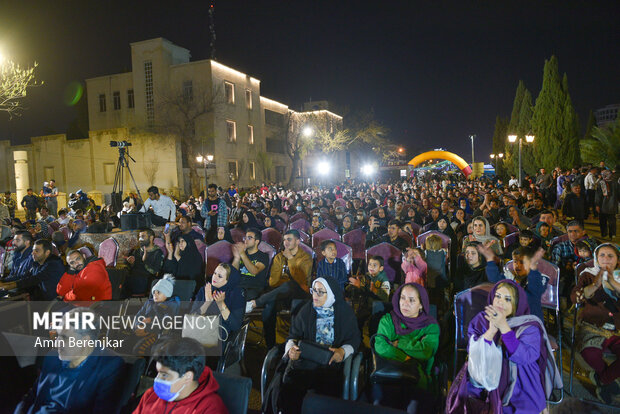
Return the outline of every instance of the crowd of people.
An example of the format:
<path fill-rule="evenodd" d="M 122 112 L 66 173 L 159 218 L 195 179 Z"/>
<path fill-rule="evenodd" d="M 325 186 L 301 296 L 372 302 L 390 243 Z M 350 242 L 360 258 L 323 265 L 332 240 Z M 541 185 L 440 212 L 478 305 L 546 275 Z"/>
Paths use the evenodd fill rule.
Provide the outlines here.
<path fill-rule="evenodd" d="M 131 193 L 118 213 L 109 206 L 98 206 L 76 193 L 69 208 L 56 211 L 55 184 L 47 183 L 41 193 L 47 204 L 41 205 L 30 189 L 21 204 L 28 214 L 24 223 L 14 217 L 15 203 L 3 221 L 1 240 L 4 248 L 0 289 L 28 294 L 31 300 L 63 300 L 68 303 L 112 300 L 112 286 L 104 260 L 75 249 L 83 232 L 109 232 L 119 227 L 121 215 L 142 211 L 152 225 L 139 230 L 135 248 L 124 258 L 126 275 L 121 297 L 147 296 L 141 315 L 180 312 L 174 288 L 178 280 L 195 281 L 191 314 L 219 313 L 226 332 L 235 333 L 249 317 L 260 316 L 266 349 L 280 346 L 283 355 L 263 402 L 263 412 L 297 413 L 308 389 L 339 396 L 344 360 L 369 347 L 376 365 L 391 363 L 394 370 L 415 373 L 416 383 L 373 383 L 366 394 L 371 403 L 431 413 L 442 403 L 439 367 L 451 360 L 454 319 L 453 301 L 455 293 L 487 283 L 493 284 L 486 307 L 468 323 L 468 357 L 448 392 L 448 412 L 478 409 L 489 412 L 542 412 L 554 387 L 561 387 L 561 361 L 554 360 L 541 299 L 551 279 L 539 269 L 542 260 L 552 263 L 559 269 L 560 306 L 565 314 L 573 306 L 580 308 L 578 341 L 573 345 L 590 368 L 598 399 L 607 404 L 618 404 L 620 361 L 608 364 L 603 357 L 604 350 L 620 356 L 620 250 L 615 242 L 620 186 L 620 172 L 602 165 L 539 173 L 519 185 L 513 177 L 506 186 L 500 178 L 468 180 L 454 175 L 422 176 L 387 182 L 349 182 L 297 191 L 274 184 L 239 191 L 233 183 L 227 190 L 210 183 L 205 194 L 182 201 L 166 195 L 153 186 L 144 202 Z M 216 393 L 217 385 L 198 342 L 187 338 L 161 339 L 160 332 L 132 332 L 138 349 L 155 352 L 158 376 L 152 389 L 145 393 L 134 412 L 191 412 L 226 412 Z M 63 356 L 61 351 L 45 364 L 35 386 L 20 405 L 24 412 L 40 412 L 41 407 L 60 407 L 60 411 L 96 411 L 95 406 L 111 407 L 120 370 L 113 362 L 105 366 L 106 376 L 89 377 L 84 393 L 58 391 L 58 380 L 71 388 L 82 370 L 94 370 L 101 351 L 85 349 L 79 355 Z M 392 258 L 377 252 L 345 263 L 336 243 L 352 238 L 365 249 L 389 243 L 403 259 L 395 270 Z M 232 259 L 207 275 L 202 247 L 229 242 Z M 290 309 L 293 315 L 286 343 L 277 345 L 276 322 L 281 309 Z M 267 228 L 282 235 L 273 260 L 260 246 Z M 600 238 L 588 236 L 584 222 L 598 217 Z M 312 247 L 312 237 L 324 229 L 333 229 L 333 236 Z M 192 351 L 191 356 L 175 357 L 165 354 L 172 347 Z M 70 332 L 66 335 L 95 338 L 98 332 Z"/>

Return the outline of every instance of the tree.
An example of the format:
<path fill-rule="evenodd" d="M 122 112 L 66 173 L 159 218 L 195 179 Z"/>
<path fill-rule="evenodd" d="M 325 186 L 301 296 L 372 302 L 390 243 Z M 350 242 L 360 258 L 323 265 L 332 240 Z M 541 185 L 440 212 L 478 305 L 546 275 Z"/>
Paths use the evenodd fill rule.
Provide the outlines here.
<path fill-rule="evenodd" d="M 34 72 L 38 64 L 35 62 L 33 66 L 28 68 L 23 68 L 9 60 L 4 61 L 0 61 L 0 110 L 8 113 L 10 119 L 14 116 L 20 116 L 24 108 L 21 101 L 27 94 L 28 88 L 37 85 L 41 85 L 36 83 Z"/>
<path fill-rule="evenodd" d="M 620 118 L 613 123 L 604 127 L 594 127 L 592 131 L 592 138 L 584 139 L 580 141 L 581 158 L 585 162 L 593 164 L 597 164 L 604 160 L 606 165 L 613 167 L 620 164 Z"/>
<path fill-rule="evenodd" d="M 195 160 L 198 153 L 196 149 L 198 144 L 196 137 L 196 123 L 215 111 L 219 103 L 223 102 L 222 95 L 220 88 L 213 89 L 199 84 L 192 84 L 190 88 L 176 89 L 171 88 L 159 93 L 159 98 L 157 124 L 152 128 L 157 132 L 180 139 L 184 166 L 189 168 L 190 185 L 192 194 L 199 194 L 201 185 L 197 170 L 198 165 Z M 202 148 L 210 145 L 214 137 L 207 134 L 201 134 Z"/>
<path fill-rule="evenodd" d="M 562 89 L 565 97 L 564 106 L 564 114 L 563 118 L 564 122 L 562 126 L 563 130 L 563 135 L 567 144 L 567 148 L 571 149 L 565 154 L 564 162 L 566 167 L 573 167 L 579 165 L 581 161 L 580 153 L 577 149 L 579 148 L 579 141 L 580 129 L 578 116 L 572 105 L 572 101 L 569 92 L 567 74 L 563 74 Z"/>
<path fill-rule="evenodd" d="M 510 119 L 507 129 L 507 133 L 504 138 L 505 159 L 504 164 L 508 173 L 518 175 L 518 143 L 509 143 L 506 137 L 510 134 L 514 134 L 523 139 L 527 135 L 532 133 L 531 119 L 533 110 L 532 97 L 530 92 L 525 86 L 524 81 L 519 81 L 516 92 Z M 533 173 L 536 169 L 531 145 L 522 145 L 522 169 L 529 173 Z"/>
<path fill-rule="evenodd" d="M 597 126 L 596 121 L 596 119 L 592 110 L 589 111 L 588 120 L 586 126 L 585 135 L 584 133 L 583 139 L 591 139 L 592 137 L 593 129 Z"/>
<path fill-rule="evenodd" d="M 505 158 L 506 156 L 506 143 L 508 132 L 509 119 L 497 116 L 492 141 L 492 149 L 494 154 L 503 153 Z M 506 173 L 506 158 L 500 159 L 495 158 L 495 164 L 496 174 L 500 177 L 505 177 Z"/>

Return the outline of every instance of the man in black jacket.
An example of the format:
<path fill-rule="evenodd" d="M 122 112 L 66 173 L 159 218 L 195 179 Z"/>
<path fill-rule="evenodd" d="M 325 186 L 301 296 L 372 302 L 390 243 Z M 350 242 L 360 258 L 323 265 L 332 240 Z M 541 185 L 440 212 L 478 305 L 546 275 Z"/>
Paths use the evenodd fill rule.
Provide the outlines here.
<path fill-rule="evenodd" d="M 53 247 L 51 242 L 46 239 L 40 239 L 35 242 L 32 251 L 33 262 L 26 274 L 19 279 L 11 282 L 0 282 L 0 289 L 10 290 L 13 289 L 23 289 L 30 293 L 32 300 L 53 300 L 56 296 L 56 287 L 65 270 L 62 260 L 57 256 L 53 254 Z"/>
<path fill-rule="evenodd" d="M 32 188 L 27 188 L 27 195 L 22 198 L 21 206 L 25 209 L 26 213 L 26 220 L 36 220 L 36 214 L 38 206 L 38 199 L 36 195 L 34 195 Z"/>
<path fill-rule="evenodd" d="M 567 194 L 562 206 L 562 212 L 565 217 L 577 220 L 583 223 L 588 213 L 586 197 L 582 193 L 582 189 L 580 184 L 574 181 L 571 185 L 571 193 Z"/>

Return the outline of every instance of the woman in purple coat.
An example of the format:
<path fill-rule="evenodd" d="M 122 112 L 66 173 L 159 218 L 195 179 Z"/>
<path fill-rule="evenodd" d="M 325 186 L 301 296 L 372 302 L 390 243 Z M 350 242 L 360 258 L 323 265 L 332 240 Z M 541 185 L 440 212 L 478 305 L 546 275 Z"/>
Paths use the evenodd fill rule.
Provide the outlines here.
<path fill-rule="evenodd" d="M 526 292 L 512 280 L 503 280 L 495 284 L 489 295 L 488 304 L 484 310 L 474 317 L 468 326 L 469 344 L 469 359 L 457 377 L 449 396 L 448 412 L 461 412 L 466 404 L 469 408 L 490 408 L 489 412 L 506 414 L 519 413 L 539 413 L 546 408 L 546 398 L 553 388 L 561 387 L 561 379 L 554 362 L 546 332 L 540 320 L 530 315 Z M 545 383 L 545 370 L 551 374 L 551 383 Z"/>

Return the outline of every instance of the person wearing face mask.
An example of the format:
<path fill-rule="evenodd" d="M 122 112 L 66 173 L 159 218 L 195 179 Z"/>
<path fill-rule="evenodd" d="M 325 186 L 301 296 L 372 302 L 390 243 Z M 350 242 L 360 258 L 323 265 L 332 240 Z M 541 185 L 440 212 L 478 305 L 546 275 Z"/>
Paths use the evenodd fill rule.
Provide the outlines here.
<path fill-rule="evenodd" d="M 198 292 L 192 306 L 191 313 L 203 315 L 207 314 L 211 315 L 220 313 L 221 317 L 220 326 L 226 331 L 223 335 L 224 339 L 241 327 L 245 311 L 245 300 L 242 290 L 239 285 L 241 278 L 239 271 L 234 267 L 228 264 L 223 263 L 217 266 L 212 276 L 211 281 L 202 286 Z M 217 311 L 213 307 L 217 307 Z"/>
<path fill-rule="evenodd" d="M 468 327 L 469 343 L 469 357 L 453 383 L 448 395 L 446 412 L 461 412 L 466 407 L 476 406 L 475 411 L 511 414 L 516 413 L 540 413 L 546 408 L 546 399 L 553 389 L 562 387 L 561 375 L 553 362 L 553 353 L 544 327 L 540 319 L 530 314 L 526 293 L 516 281 L 503 280 L 495 284 L 488 297 L 487 306 L 473 318 Z"/>
<path fill-rule="evenodd" d="M 133 250 L 132 254 L 124 258 L 130 267 L 129 275 L 123 285 L 124 293 L 127 297 L 133 294 L 143 294 L 148 291 L 154 277 L 159 273 L 163 266 L 164 256 L 162 250 L 154 244 L 155 234 L 151 228 L 145 228 L 140 230 L 138 239 L 139 247 Z"/>
<path fill-rule="evenodd" d="M 153 356 L 158 374 L 154 381 L 153 387 L 145 392 L 133 414 L 144 414 L 163 413 L 186 414 L 196 413 L 211 414 L 228 414 L 228 410 L 217 392 L 219 386 L 211 370 L 206 364 L 203 347 L 196 340 L 189 338 L 170 338 L 157 345 Z"/>
<path fill-rule="evenodd" d="M 87 260 L 79 250 L 70 250 L 67 255 L 67 262 L 69 269 L 62 277 L 59 282 L 56 289 L 56 293 L 66 301 L 89 301 L 112 300 L 112 288 L 104 260 L 96 256 L 91 256 Z"/>
<path fill-rule="evenodd" d="M 416 283 L 407 283 L 398 288 L 392 298 L 393 310 L 381 318 L 374 344 L 374 350 L 382 358 L 405 363 L 413 359 L 419 363 L 413 366 L 418 372 L 420 379 L 413 390 L 408 387 L 404 390 L 400 384 L 396 387 L 398 392 L 388 398 L 384 398 L 384 393 L 390 390 L 377 384 L 373 385 L 373 401 L 379 404 L 389 402 L 391 406 L 407 406 L 412 396 L 417 396 L 416 400 L 420 401 L 420 391 L 428 392 L 431 388 L 432 382 L 431 372 L 439 343 L 440 328 L 436 320 L 429 313 L 430 306 L 428 294 L 423 286 Z"/>

